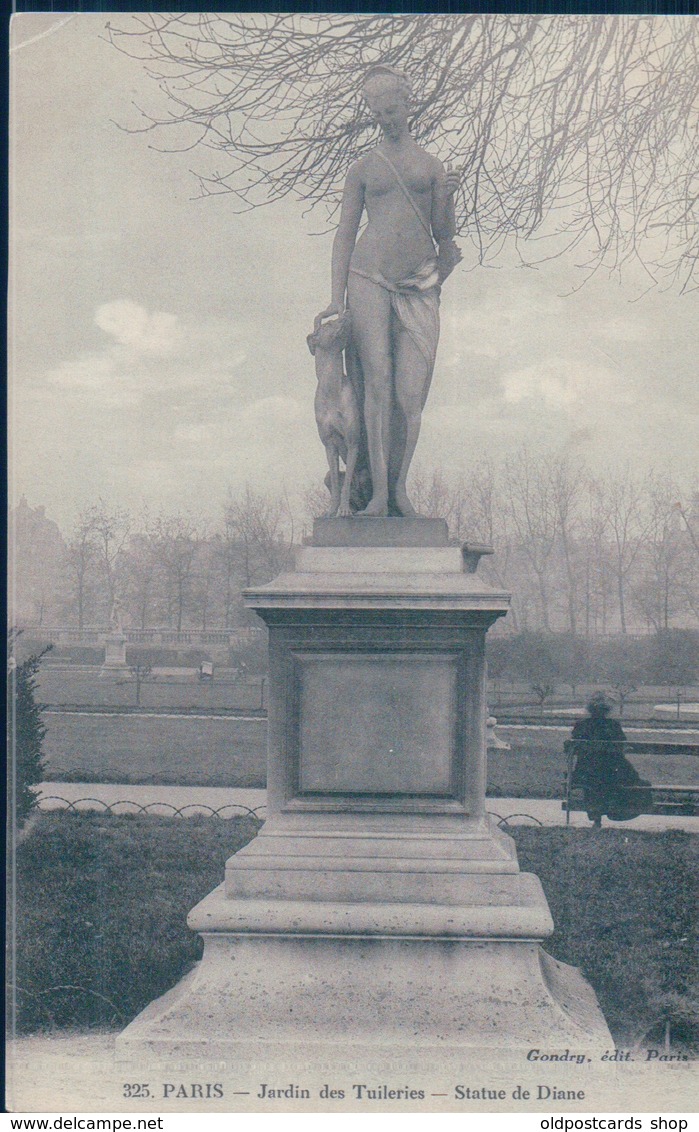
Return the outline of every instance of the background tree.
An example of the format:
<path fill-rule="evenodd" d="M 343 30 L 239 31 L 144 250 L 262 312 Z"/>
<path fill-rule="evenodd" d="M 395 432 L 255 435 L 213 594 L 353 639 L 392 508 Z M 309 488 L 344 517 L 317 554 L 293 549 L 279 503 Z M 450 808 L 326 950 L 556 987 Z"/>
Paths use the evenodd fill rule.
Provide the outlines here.
<path fill-rule="evenodd" d="M 134 532 L 122 557 L 121 568 L 124 581 L 124 590 L 126 603 L 135 626 L 144 629 L 148 626 L 157 598 L 157 565 L 155 549 L 147 530 Z M 148 519 L 144 521 L 147 527 Z"/>
<path fill-rule="evenodd" d="M 103 580 L 103 592 L 105 600 L 105 621 L 109 618 L 117 592 L 117 573 L 119 562 L 128 537 L 131 525 L 130 515 L 127 510 L 109 504 L 100 497 L 96 505 L 89 508 L 85 514 L 85 520 L 89 525 L 96 550 L 96 554 Z"/>
<path fill-rule="evenodd" d="M 637 479 L 633 477 L 627 468 L 623 473 L 608 484 L 606 498 L 603 505 L 608 512 L 613 549 L 613 556 L 618 605 L 620 628 L 623 634 L 627 634 L 627 586 L 642 549 L 647 527 L 647 521 L 643 509 L 644 485 Z"/>
<path fill-rule="evenodd" d="M 492 630 L 496 636 L 539 631 L 591 640 L 621 631 L 626 636 L 699 626 L 699 555 L 693 540 L 699 528 L 691 484 L 678 483 L 664 473 L 635 477 L 626 470 L 593 476 L 582 462 L 550 454 L 540 459 L 525 447 L 502 459 L 488 458 L 456 476 L 440 469 L 416 470 L 414 496 L 420 511 L 446 517 L 452 540 L 491 544 L 496 553 L 483 559 L 479 570 L 485 581 L 514 595 L 511 613 Z M 327 491 L 319 487 L 306 496 L 308 514 L 296 522 L 286 496 L 260 494 L 249 487 L 228 495 L 218 521 L 204 528 L 199 520 L 181 512 L 144 513 L 119 543 L 106 533 L 109 570 L 127 615 L 126 626 L 135 630 L 156 627 L 211 629 L 249 624 L 253 615 L 243 608 L 242 588 L 267 582 L 289 566 L 296 531 L 309 532 L 311 516 L 327 508 Z M 47 608 L 62 611 L 43 623 L 52 629 L 67 609 L 71 623 L 84 628 L 104 623 L 110 593 L 95 514 L 104 508 L 97 504 L 82 511 L 70 535 L 68 553 L 51 559 L 55 597 L 46 586 L 31 589 L 46 594 Z M 566 640 L 565 662 L 555 679 L 568 683 L 575 678 L 575 647 Z M 37 624 L 34 602 L 26 602 L 18 621 L 28 627 Z M 32 560 L 30 554 L 17 552 L 15 567 Z M 59 550 L 64 545 L 60 530 L 51 522 Z"/>
<path fill-rule="evenodd" d="M 634 591 L 635 603 L 649 625 L 657 632 L 667 631 L 684 602 L 681 586 L 683 574 L 683 561 L 686 551 L 680 517 L 676 511 L 675 501 L 679 493 L 677 486 L 667 477 L 650 476 L 647 488 L 647 525 L 640 555 L 639 569 Z"/>
<path fill-rule="evenodd" d="M 79 515 L 67 542 L 67 558 L 69 577 L 70 604 L 76 620 L 78 629 L 82 630 L 85 626 L 87 618 L 94 610 L 96 583 L 96 566 L 98 550 L 93 523 L 93 508 L 88 508 Z"/>
<path fill-rule="evenodd" d="M 196 620 L 202 631 L 206 631 L 211 625 L 215 618 L 216 583 L 218 576 L 218 563 L 212 539 L 201 535 L 194 566 L 191 600 L 192 615 Z"/>
<path fill-rule="evenodd" d="M 575 247 L 589 271 L 602 264 L 612 269 L 641 257 L 653 279 L 670 278 L 686 289 L 694 284 L 697 256 L 698 83 L 699 29 L 693 17 L 618 16 L 289 14 L 153 13 L 123 17 L 107 31 L 114 46 L 143 62 L 164 96 L 143 112 L 137 129 L 159 132 L 166 148 L 213 150 L 214 157 L 198 174 L 202 194 L 231 193 L 241 211 L 292 195 L 333 212 L 339 201 L 343 178 L 351 162 L 376 142 L 376 130 L 360 97 L 360 77 L 370 63 L 385 61 L 409 71 L 415 92 L 413 131 L 416 140 L 465 171 L 457 208 L 457 224 L 483 261 L 511 239 L 524 257 L 520 240 L 535 234 L 548 240 L 540 259 Z"/>
<path fill-rule="evenodd" d="M 648 658 L 647 679 L 648 683 L 666 686 L 679 705 L 684 689 L 695 682 L 699 671 L 699 634 L 686 630 L 670 630 L 656 634 L 650 638 L 648 646 Z"/>
<path fill-rule="evenodd" d="M 136 706 L 140 706 L 142 685 L 145 683 L 155 682 L 157 679 L 157 675 L 153 673 L 153 665 L 142 662 L 137 662 L 128 666 L 134 682 L 135 692 L 135 702 Z M 118 683 L 125 683 L 121 681 Z"/>
<path fill-rule="evenodd" d="M 579 534 L 578 530 L 580 495 L 583 483 L 580 466 L 571 462 L 566 456 L 551 459 L 548 471 L 557 520 L 559 542 L 564 570 L 564 577 L 566 600 L 566 612 L 569 631 L 574 637 L 578 629 L 578 554 Z"/>
<path fill-rule="evenodd" d="M 505 503 L 516 537 L 535 577 L 542 628 L 548 632 L 551 628 L 550 607 L 551 573 L 551 560 L 559 533 L 559 514 L 548 461 L 536 457 L 524 446 L 516 455 L 506 460 L 504 468 L 504 487 Z"/>
<path fill-rule="evenodd" d="M 643 684 L 648 668 L 648 645 L 644 640 L 625 637 L 616 637 L 604 641 L 597 651 L 596 662 L 593 667 L 594 678 L 610 686 L 613 690 L 619 706 L 619 717 L 623 718 L 626 703 L 637 689 Z"/>
<path fill-rule="evenodd" d="M 200 540 L 198 525 L 191 517 L 181 512 L 172 513 L 160 512 L 149 523 L 148 536 L 162 577 L 167 620 L 178 632 L 182 629 L 186 613 L 189 612 L 194 568 Z"/>
<path fill-rule="evenodd" d="M 247 484 L 245 488 L 238 496 L 230 492 L 225 511 L 225 524 L 230 536 L 238 542 L 241 551 L 242 585 L 262 584 L 270 580 L 290 564 L 290 557 L 294 539 L 294 523 L 288 501 L 285 497 L 273 497 L 255 491 Z"/>
<path fill-rule="evenodd" d="M 585 635 L 607 634 L 614 589 L 611 556 L 609 501 L 605 482 L 585 473 L 581 508 L 579 553 L 582 559 L 582 584 L 583 590 Z"/>

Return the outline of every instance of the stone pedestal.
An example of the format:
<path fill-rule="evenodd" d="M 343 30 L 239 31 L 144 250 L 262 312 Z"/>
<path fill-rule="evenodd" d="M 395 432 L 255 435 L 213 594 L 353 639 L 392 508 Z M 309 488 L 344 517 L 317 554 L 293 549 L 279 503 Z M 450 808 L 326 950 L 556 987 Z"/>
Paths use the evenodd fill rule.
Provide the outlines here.
<path fill-rule="evenodd" d="M 225 1054 L 287 1074 L 353 1057 L 369 1067 L 378 1050 L 438 1051 L 456 1063 L 466 1048 L 611 1047 L 612 1042 L 593 993 L 576 970 L 549 958 L 539 946 L 554 928 L 538 878 L 520 872 L 513 842 L 488 819 L 485 806 L 485 634 L 508 607 L 508 595 L 485 586 L 475 571 L 486 548 L 451 546 L 442 520 L 353 519 L 317 520 L 312 543 L 298 550 L 294 570 L 245 597 L 270 627 L 268 820 L 257 837 L 228 861 L 224 883 L 193 910 L 187 922 L 205 938 L 204 956 L 196 970 L 137 1019 L 120 1038 L 120 1051 L 199 1056 Z"/>
<path fill-rule="evenodd" d="M 99 673 L 100 677 L 123 676 L 128 670 L 126 659 L 126 648 L 127 638 L 119 629 L 108 634 L 105 638 L 105 659 Z"/>

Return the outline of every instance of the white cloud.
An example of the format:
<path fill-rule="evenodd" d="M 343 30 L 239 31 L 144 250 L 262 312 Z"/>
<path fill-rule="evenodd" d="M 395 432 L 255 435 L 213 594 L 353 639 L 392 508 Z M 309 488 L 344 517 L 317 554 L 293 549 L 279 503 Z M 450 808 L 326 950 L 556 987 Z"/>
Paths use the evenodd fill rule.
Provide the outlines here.
<path fill-rule="evenodd" d="M 99 306 L 95 314 L 95 323 L 119 343 L 139 354 L 148 356 L 167 357 L 177 354 L 182 342 L 182 331 L 176 315 L 164 312 L 150 312 L 143 306 L 128 299 L 110 301 Z"/>
<path fill-rule="evenodd" d="M 77 358 L 64 362 L 47 373 L 48 381 L 68 391 L 72 391 L 82 398 L 87 394 L 95 394 L 103 404 L 115 408 L 121 407 L 126 408 L 140 403 L 141 396 L 130 375 L 123 373 L 115 357 L 109 353 L 87 353 Z"/>
<path fill-rule="evenodd" d="M 528 350 L 544 340 L 558 339 L 563 334 L 571 334 L 572 307 L 558 296 L 546 291 L 535 282 L 525 280 L 518 274 L 514 283 L 508 272 L 508 277 L 493 278 L 491 287 L 480 296 L 475 296 L 468 284 L 473 277 L 459 279 L 459 291 L 444 301 L 440 350 L 441 364 L 447 367 L 457 365 L 469 356 L 492 359 L 499 359 Z"/>
<path fill-rule="evenodd" d="M 100 351 L 93 350 L 64 361 L 46 373 L 47 381 L 84 396 L 91 394 L 94 402 L 115 407 L 139 405 L 146 396 L 161 398 L 162 404 L 155 411 L 175 410 L 188 402 L 184 391 L 194 390 L 200 402 L 213 395 L 220 402 L 227 389 L 233 390 L 234 374 L 247 359 L 246 351 L 241 348 L 240 331 L 232 324 L 219 320 L 182 324 L 176 315 L 164 312 L 151 313 L 143 306 L 128 298 L 103 304 L 96 309 L 94 321 L 111 339 Z"/>
<path fill-rule="evenodd" d="M 105 384 L 113 380 L 115 371 L 115 359 L 108 354 L 89 353 L 73 360 L 68 361 L 49 371 L 48 377 L 53 383 L 67 388 L 94 389 L 102 388 Z"/>
<path fill-rule="evenodd" d="M 590 364 L 583 358 L 560 356 L 552 356 L 539 363 L 506 373 L 503 378 L 503 388 L 504 398 L 507 403 L 516 404 L 532 399 L 540 402 L 548 409 L 572 412 L 595 410 L 599 403 L 633 404 L 635 399 L 627 377 L 610 368 Z"/>

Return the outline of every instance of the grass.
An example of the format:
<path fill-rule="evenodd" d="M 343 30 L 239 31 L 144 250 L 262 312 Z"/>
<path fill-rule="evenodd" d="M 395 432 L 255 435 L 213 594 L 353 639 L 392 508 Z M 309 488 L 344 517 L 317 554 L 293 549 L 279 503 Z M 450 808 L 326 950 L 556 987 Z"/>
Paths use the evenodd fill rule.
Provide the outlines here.
<path fill-rule="evenodd" d="M 488 752 L 488 795 L 492 797 L 505 797 L 562 798 L 566 762 L 561 743 L 544 746 L 532 746 L 513 743 L 510 751 L 494 750 Z M 655 784 L 699 785 L 699 757 L 686 755 L 631 754 L 629 759 L 642 777 Z"/>
<path fill-rule="evenodd" d="M 67 781 L 138 783 L 168 783 L 182 785 L 264 786 L 266 777 L 266 753 L 267 733 L 266 720 L 185 716 L 43 713 L 47 731 L 44 745 L 46 778 Z"/>
<path fill-rule="evenodd" d="M 185 919 L 190 908 L 222 879 L 225 859 L 252 836 L 260 824 L 251 819 L 172 819 L 147 816 L 42 813 L 18 849 L 17 968 L 19 1026 L 24 1031 L 65 1027 L 123 1026 L 150 1001 L 174 984 L 200 954 L 199 938 L 187 929 Z M 593 986 L 618 1045 L 640 1039 L 660 1019 L 671 1018 L 675 1039 L 688 1045 L 698 1037 L 690 1019 L 697 1006 L 692 911 L 699 878 L 699 837 L 684 833 L 643 834 L 612 830 L 601 831 L 520 828 L 514 831 L 522 868 L 541 876 L 557 928 L 546 949 L 561 960 L 580 967 Z"/>
<path fill-rule="evenodd" d="M 47 734 L 44 745 L 47 779 L 70 781 L 253 787 L 265 786 L 267 730 L 265 719 L 215 718 L 195 714 L 178 716 L 44 712 Z M 511 750 L 488 752 L 488 793 L 494 797 L 561 798 L 565 761 L 563 753 L 563 734 L 535 730 L 510 732 Z M 698 782 L 699 758 L 681 755 L 633 755 L 632 760 L 642 776 L 653 782 L 693 784 Z"/>
<path fill-rule="evenodd" d="M 161 673 L 154 673 L 155 678 L 141 683 L 141 706 L 148 708 L 219 708 L 249 710 L 261 708 L 261 677 L 215 680 L 211 682 L 200 682 L 194 677 L 173 678 Z M 99 678 L 100 668 L 72 670 L 68 667 L 48 663 L 42 666 L 38 683 L 38 697 L 44 704 L 61 705 L 81 705 L 89 707 L 133 707 L 136 703 L 135 683 L 129 670 L 120 678 Z"/>
<path fill-rule="evenodd" d="M 185 926 L 188 910 L 222 880 L 225 860 L 252 837 L 261 824 L 250 818 L 220 819 L 90 815 L 41 814 L 18 850 L 16 976 L 19 1029 L 124 1025 L 154 997 L 171 987 L 201 954 L 201 939 Z"/>
<path fill-rule="evenodd" d="M 545 949 L 560 960 L 579 966 L 594 988 L 617 1045 L 629 1046 L 652 1034 L 669 1017 L 676 1042 L 692 1047 L 699 1045 L 699 1008 L 696 919 L 696 893 L 699 886 L 699 837 L 678 830 L 650 835 L 638 832 L 550 829 L 542 830 L 521 827 L 514 832 L 521 868 L 538 874 L 548 898 L 556 929 Z"/>

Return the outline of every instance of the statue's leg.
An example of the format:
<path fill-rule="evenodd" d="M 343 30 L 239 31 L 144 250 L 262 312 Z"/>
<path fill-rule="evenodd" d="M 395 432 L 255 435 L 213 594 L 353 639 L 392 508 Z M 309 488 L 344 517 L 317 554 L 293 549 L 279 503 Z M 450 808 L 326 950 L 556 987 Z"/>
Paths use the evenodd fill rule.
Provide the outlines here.
<path fill-rule="evenodd" d="M 345 466 L 345 473 L 337 511 L 340 516 L 347 516 L 351 514 L 350 498 L 351 486 L 354 474 L 358 453 L 358 443 L 355 443 L 348 448 Z"/>
<path fill-rule="evenodd" d="M 372 498 L 362 514 L 371 515 L 388 515 L 388 481 L 387 458 L 390 434 L 393 363 L 391 347 L 391 307 L 389 294 L 383 287 L 350 272 L 348 292 L 352 321 L 352 335 L 361 363 L 364 380 L 364 416 L 372 484 Z"/>
<path fill-rule="evenodd" d="M 395 482 L 391 487 L 391 494 L 397 510 L 404 516 L 416 514 L 407 494 L 406 482 L 409 469 L 420 432 L 422 411 L 426 398 L 426 391 L 431 378 L 431 368 L 407 331 L 401 327 L 395 334 L 396 366 L 395 370 L 397 411 L 402 419 L 400 429 L 394 429 L 394 436 L 402 442 L 402 451 L 391 455 L 391 465 L 400 456 Z"/>
<path fill-rule="evenodd" d="M 339 463 L 339 457 L 337 445 L 328 442 L 325 447 L 329 468 L 331 501 L 329 510 L 326 513 L 326 517 L 332 517 L 336 515 L 339 507 L 341 493 Z"/>

